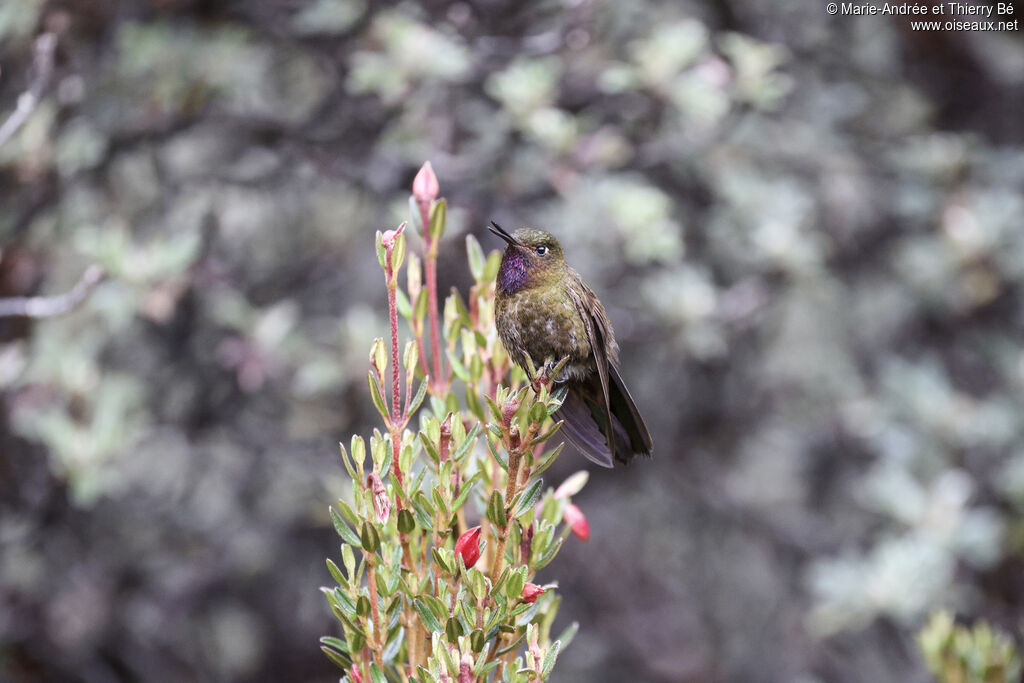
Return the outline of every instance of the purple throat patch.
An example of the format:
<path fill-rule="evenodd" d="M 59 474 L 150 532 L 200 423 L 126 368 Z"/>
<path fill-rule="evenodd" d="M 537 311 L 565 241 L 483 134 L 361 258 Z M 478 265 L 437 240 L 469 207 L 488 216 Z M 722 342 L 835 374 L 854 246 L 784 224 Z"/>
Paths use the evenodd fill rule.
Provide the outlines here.
<path fill-rule="evenodd" d="M 514 248 L 506 250 L 501 263 L 498 276 L 498 288 L 505 293 L 513 293 L 526 285 L 528 260 L 526 255 L 519 250 Z"/>

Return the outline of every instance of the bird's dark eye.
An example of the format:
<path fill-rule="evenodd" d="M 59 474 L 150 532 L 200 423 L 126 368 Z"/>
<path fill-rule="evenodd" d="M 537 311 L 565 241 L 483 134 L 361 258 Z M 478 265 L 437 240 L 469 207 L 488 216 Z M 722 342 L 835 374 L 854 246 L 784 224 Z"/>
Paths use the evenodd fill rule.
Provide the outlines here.
<path fill-rule="evenodd" d="M 543 245 L 539 245 L 541 246 L 537 246 L 535 251 L 539 255 L 543 255 L 547 253 L 547 247 Z"/>

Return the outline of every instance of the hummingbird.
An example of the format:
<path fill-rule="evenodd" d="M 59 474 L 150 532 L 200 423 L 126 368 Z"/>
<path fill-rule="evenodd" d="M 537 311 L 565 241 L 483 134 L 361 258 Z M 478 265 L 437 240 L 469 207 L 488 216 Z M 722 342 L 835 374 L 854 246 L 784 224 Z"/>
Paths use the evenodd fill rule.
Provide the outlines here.
<path fill-rule="evenodd" d="M 555 382 L 567 385 L 566 397 L 556 416 L 563 421 L 562 432 L 583 455 L 598 465 L 611 468 L 614 460 L 628 465 L 638 455 L 650 456 L 653 448 L 651 436 L 618 370 L 618 349 L 611 323 L 601 302 L 579 274 L 567 264 L 560 243 L 550 232 L 537 229 L 520 229 L 511 234 L 492 221 L 489 230 L 507 243 L 496 279 L 496 324 L 498 335 L 513 361 L 529 374 L 530 365 L 550 372 L 563 359 L 568 358 Z"/>

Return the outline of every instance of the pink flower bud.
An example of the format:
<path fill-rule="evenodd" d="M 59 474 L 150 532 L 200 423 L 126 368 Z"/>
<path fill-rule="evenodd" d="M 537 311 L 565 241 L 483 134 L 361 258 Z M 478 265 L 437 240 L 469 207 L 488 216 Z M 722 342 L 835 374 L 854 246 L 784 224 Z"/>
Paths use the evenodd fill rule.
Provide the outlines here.
<path fill-rule="evenodd" d="M 502 406 L 502 416 L 503 422 L 507 425 L 509 425 L 515 413 L 520 406 L 520 402 L 514 399 L 510 399 Z"/>
<path fill-rule="evenodd" d="M 389 517 L 391 508 L 391 504 L 387 494 L 386 489 L 381 479 L 375 471 L 367 476 L 367 485 L 371 488 L 374 506 L 377 517 L 382 524 L 386 523 Z"/>
<path fill-rule="evenodd" d="M 458 683 L 473 683 L 477 680 L 473 673 L 473 657 L 468 653 L 464 653 L 460 661 Z"/>
<path fill-rule="evenodd" d="M 442 462 L 448 460 L 449 453 L 452 434 L 452 424 L 451 426 L 452 413 L 449 413 L 441 424 L 440 429 L 439 455 Z"/>
<path fill-rule="evenodd" d="M 413 197 L 419 202 L 429 202 L 437 198 L 439 191 L 439 182 L 432 168 L 431 163 L 427 160 L 418 172 L 413 181 L 412 190 Z"/>
<path fill-rule="evenodd" d="M 480 546 L 481 526 L 476 526 L 463 533 L 457 540 L 455 546 L 455 553 L 461 556 L 467 569 L 473 567 L 480 557 Z"/>
<path fill-rule="evenodd" d="M 531 522 L 526 528 L 522 530 L 520 543 L 521 561 L 524 564 L 529 564 L 532 548 L 532 542 L 535 532 L 534 522 Z"/>
<path fill-rule="evenodd" d="M 524 586 L 521 595 L 522 601 L 526 603 L 534 603 L 540 595 L 544 593 L 545 589 L 540 586 L 533 583 L 527 582 Z"/>
<path fill-rule="evenodd" d="M 385 231 L 382 235 L 382 244 L 389 253 L 392 248 L 397 237 L 403 233 L 407 223 L 403 222 L 398 228 Z"/>
<path fill-rule="evenodd" d="M 349 677 L 353 683 L 363 683 L 363 679 L 361 671 L 359 667 L 354 663 L 349 670 Z"/>
<path fill-rule="evenodd" d="M 575 535 L 584 541 L 588 540 L 590 533 L 588 521 L 583 513 L 575 504 L 570 503 L 565 506 L 563 514 L 563 518 L 566 524 L 568 524 Z"/>

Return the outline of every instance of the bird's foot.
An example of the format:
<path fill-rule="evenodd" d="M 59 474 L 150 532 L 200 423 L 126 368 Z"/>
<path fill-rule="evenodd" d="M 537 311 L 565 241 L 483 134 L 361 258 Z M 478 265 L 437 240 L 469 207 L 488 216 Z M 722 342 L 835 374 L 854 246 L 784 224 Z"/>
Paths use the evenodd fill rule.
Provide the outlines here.
<path fill-rule="evenodd" d="M 565 356 L 559 361 L 548 360 L 541 368 L 531 382 L 531 385 L 535 392 L 539 393 L 542 387 L 547 388 L 550 392 L 551 386 L 565 383 L 568 379 L 568 373 L 564 372 L 564 369 L 569 360 L 569 356 Z"/>

